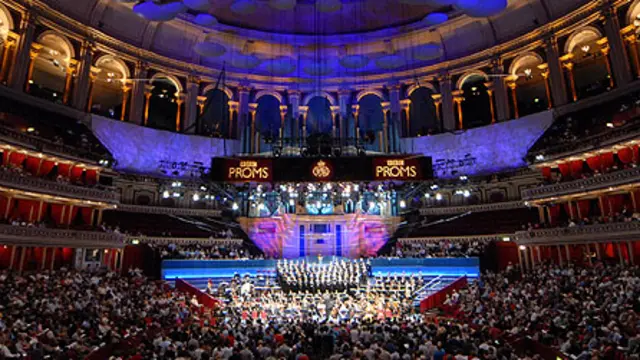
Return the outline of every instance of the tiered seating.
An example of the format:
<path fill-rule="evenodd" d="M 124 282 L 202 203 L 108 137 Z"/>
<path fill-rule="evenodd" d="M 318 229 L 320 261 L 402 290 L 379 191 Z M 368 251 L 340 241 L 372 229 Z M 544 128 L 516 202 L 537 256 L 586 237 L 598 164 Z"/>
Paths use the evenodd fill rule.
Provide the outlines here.
<path fill-rule="evenodd" d="M 93 134 L 89 128 L 82 122 L 44 110 L 16 103 L 15 101 L 0 97 L 0 135 L 16 139 L 21 142 L 31 144 L 40 149 L 47 149 L 97 161 L 112 158 L 108 151 Z"/>
<path fill-rule="evenodd" d="M 516 231 L 521 230 L 523 225 L 530 223 L 534 223 L 539 221 L 539 216 L 536 209 L 523 208 L 510 210 L 472 213 L 465 215 L 461 215 L 454 217 L 428 217 L 409 231 L 408 237 L 451 236 L 486 235 L 491 234 L 512 233 Z"/>
<path fill-rule="evenodd" d="M 200 238 L 212 236 L 220 236 L 218 234 L 192 223 L 183 221 L 179 218 L 164 214 L 154 214 L 152 215 L 132 212 L 120 211 L 108 211 L 104 213 L 103 220 L 104 224 L 108 227 L 114 228 L 118 227 L 119 231 L 136 235 L 178 237 L 198 237 Z"/>

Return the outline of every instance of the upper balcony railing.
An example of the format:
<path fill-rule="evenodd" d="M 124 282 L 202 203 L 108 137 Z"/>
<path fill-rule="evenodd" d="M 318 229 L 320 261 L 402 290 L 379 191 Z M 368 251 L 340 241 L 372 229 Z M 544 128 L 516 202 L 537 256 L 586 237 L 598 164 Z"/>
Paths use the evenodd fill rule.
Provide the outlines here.
<path fill-rule="evenodd" d="M 515 236 L 515 241 L 520 245 L 550 245 L 573 244 L 579 244 L 595 242 L 635 241 L 640 238 L 640 221 L 632 221 L 630 222 L 622 222 L 560 228 L 534 230 L 517 232 Z"/>
<path fill-rule="evenodd" d="M 548 185 L 522 191 L 523 200 L 535 200 L 574 194 L 605 189 L 610 187 L 614 187 L 633 183 L 640 182 L 640 167 L 637 167 L 598 175 L 588 178 Z"/>
<path fill-rule="evenodd" d="M 35 227 L 27 227 L 7 225 L 0 225 L 0 242 L 11 245 L 24 246 L 66 247 L 81 248 L 120 248 L 124 246 L 124 237 L 122 234 L 93 231 L 82 231 L 62 229 L 55 229 Z"/>
<path fill-rule="evenodd" d="M 38 193 L 45 193 L 50 195 L 101 202 L 113 203 L 117 203 L 119 196 L 116 192 L 106 188 L 102 189 L 95 188 L 91 188 L 64 183 L 57 182 L 35 177 L 26 176 L 10 171 L 0 171 L 0 185 L 9 188 Z"/>
<path fill-rule="evenodd" d="M 180 208 L 157 206 L 135 205 L 123 204 L 119 204 L 116 210 L 131 212 L 149 214 L 160 214 L 182 216 L 214 217 L 220 217 L 222 212 L 221 210 L 204 209 Z"/>
<path fill-rule="evenodd" d="M 468 205 L 444 207 L 423 208 L 419 210 L 420 214 L 424 216 L 429 215 L 441 215 L 460 214 L 468 212 L 483 212 L 507 210 L 525 207 L 524 201 L 508 201 L 506 202 L 484 204 Z"/>

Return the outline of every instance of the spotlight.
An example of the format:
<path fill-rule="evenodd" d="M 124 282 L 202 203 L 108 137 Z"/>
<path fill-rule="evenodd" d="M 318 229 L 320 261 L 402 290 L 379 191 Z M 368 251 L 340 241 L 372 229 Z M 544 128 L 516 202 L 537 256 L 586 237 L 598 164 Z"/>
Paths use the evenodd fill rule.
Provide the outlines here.
<path fill-rule="evenodd" d="M 443 196 L 442 198 L 442 194 L 438 193 L 437 193 L 435 197 L 437 201 L 438 199 L 438 201 L 442 200 Z"/>
<path fill-rule="evenodd" d="M 167 191 L 165 190 L 162 195 L 164 199 L 166 199 L 170 197 L 169 191 Z"/>
<path fill-rule="evenodd" d="M 232 209 L 233 211 L 237 211 L 239 207 L 237 203 L 235 201 L 232 205 Z"/>
<path fill-rule="evenodd" d="M 200 198 L 199 194 L 195 193 L 194 193 L 192 197 L 193 201 L 195 201 L 196 202 L 200 200 Z"/>
<path fill-rule="evenodd" d="M 401 200 L 399 204 L 400 206 L 400 208 L 404 208 L 406 207 L 406 203 L 405 200 Z"/>
<path fill-rule="evenodd" d="M 35 128 L 33 127 L 29 127 L 25 130 L 30 133 L 35 131 Z"/>
<path fill-rule="evenodd" d="M 520 250 L 525 251 L 526 250 L 526 246 L 522 245 L 520 245 L 519 248 Z"/>

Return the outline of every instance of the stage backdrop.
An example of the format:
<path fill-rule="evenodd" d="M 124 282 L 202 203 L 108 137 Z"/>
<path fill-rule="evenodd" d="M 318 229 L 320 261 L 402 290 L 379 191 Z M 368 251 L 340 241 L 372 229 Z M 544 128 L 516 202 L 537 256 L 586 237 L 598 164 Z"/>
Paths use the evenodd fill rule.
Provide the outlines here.
<path fill-rule="evenodd" d="M 510 170 L 526 166 L 525 157 L 531 147 L 553 122 L 553 111 L 550 110 L 518 119 L 478 128 L 452 133 L 402 139 L 404 152 L 415 154 L 423 154 L 432 158 L 434 176 L 438 178 L 454 178 L 464 175 L 481 175 Z"/>
<path fill-rule="evenodd" d="M 96 136 L 114 156 L 117 162 L 115 168 L 119 170 L 147 174 L 164 175 L 178 177 L 190 177 L 197 174 L 200 168 L 209 169 L 212 157 L 219 157 L 236 154 L 239 147 L 239 141 L 181 134 L 144 127 L 95 115 L 92 115 L 92 130 Z"/>

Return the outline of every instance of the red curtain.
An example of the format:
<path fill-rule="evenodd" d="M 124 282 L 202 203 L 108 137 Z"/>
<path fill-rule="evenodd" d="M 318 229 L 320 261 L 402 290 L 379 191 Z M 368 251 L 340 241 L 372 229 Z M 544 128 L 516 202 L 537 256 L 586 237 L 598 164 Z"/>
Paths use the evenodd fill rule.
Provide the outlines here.
<path fill-rule="evenodd" d="M 81 209 L 80 207 L 81 214 L 83 221 L 86 225 L 92 225 L 91 216 L 93 212 L 93 208 L 82 207 Z"/>
<path fill-rule="evenodd" d="M 620 213 L 625 203 L 624 195 L 619 194 L 617 195 L 610 195 L 603 199 L 604 201 L 609 203 L 609 209 L 612 214 Z"/>
<path fill-rule="evenodd" d="M 60 225 L 61 224 L 65 224 L 64 220 L 62 216 L 62 211 L 64 207 L 64 205 L 58 204 L 51 204 L 51 215 L 56 224 Z"/>
<path fill-rule="evenodd" d="M 637 164 L 638 163 L 640 162 L 640 157 L 639 150 L 640 146 L 638 145 L 634 145 L 632 148 L 632 158 L 633 162 Z"/>
<path fill-rule="evenodd" d="M 10 163 L 16 166 L 21 166 L 23 160 L 25 159 L 26 155 L 22 153 L 16 152 L 12 152 L 9 162 Z"/>
<path fill-rule="evenodd" d="M 555 225 L 557 222 L 560 212 L 560 207 L 556 205 L 552 206 L 550 206 L 548 207 L 549 211 L 550 223 L 551 225 Z"/>
<path fill-rule="evenodd" d="M 34 221 L 37 217 L 39 206 L 39 201 L 21 199 L 18 200 L 18 204 L 17 208 L 13 211 L 13 218 L 28 222 L 30 221 Z"/>
<path fill-rule="evenodd" d="M 67 266 L 65 267 L 67 267 L 73 264 L 73 260 L 75 251 L 73 248 L 63 248 L 61 252 L 61 256 L 60 261 L 59 263 L 57 258 L 56 260 L 56 264 L 60 264 L 59 267 Z"/>
<path fill-rule="evenodd" d="M 593 171 L 601 171 L 601 160 L 599 155 L 597 155 L 586 159 L 586 161 L 588 165 L 591 169 Z"/>
<path fill-rule="evenodd" d="M 97 183 L 97 171 L 95 170 L 87 170 L 86 173 L 86 183 L 90 185 L 93 185 Z"/>
<path fill-rule="evenodd" d="M 82 174 L 84 170 L 83 168 L 77 166 L 73 168 L 72 167 L 71 176 L 72 181 L 81 181 Z"/>
<path fill-rule="evenodd" d="M 633 150 L 630 148 L 624 147 L 626 148 L 619 149 L 617 153 L 618 157 L 622 163 L 626 163 L 624 164 L 631 163 L 633 160 Z"/>
<path fill-rule="evenodd" d="M 26 170 L 30 173 L 34 175 L 38 174 L 38 167 L 39 169 L 41 159 L 36 157 L 28 156 L 26 162 Z"/>
<path fill-rule="evenodd" d="M 509 241 L 510 242 L 497 242 L 496 245 L 498 264 L 498 270 L 503 271 L 509 264 L 514 265 L 519 264 L 518 253 L 518 249 L 517 245 L 513 242 Z"/>
<path fill-rule="evenodd" d="M 611 210 L 609 202 L 606 196 L 604 196 L 599 199 L 599 203 L 601 207 L 601 215 L 606 218 L 607 217 L 608 217 Z"/>
<path fill-rule="evenodd" d="M 70 164 L 66 163 L 59 163 L 58 166 L 58 174 L 63 176 L 64 177 L 69 177 L 69 174 Z"/>
<path fill-rule="evenodd" d="M 576 206 L 579 211 L 579 216 L 580 214 L 581 218 L 585 218 L 589 216 L 590 205 L 590 201 L 588 200 L 580 200 L 576 202 Z M 575 215 L 578 216 L 578 214 Z"/>
<path fill-rule="evenodd" d="M 55 162 L 46 160 L 44 160 L 40 168 L 40 171 L 38 175 L 42 175 L 42 176 L 46 175 L 52 170 L 55 165 Z"/>
<path fill-rule="evenodd" d="M 11 256 L 11 254 L 13 247 L 9 245 L 1 245 L 0 248 L 0 269 L 8 269 L 10 264 Z"/>
<path fill-rule="evenodd" d="M 570 178 L 571 172 L 571 168 L 569 163 L 561 163 L 557 165 L 560 172 L 564 178 Z"/>
<path fill-rule="evenodd" d="M 614 154 L 611 152 L 607 152 L 609 153 L 604 153 L 600 155 L 602 168 L 605 170 L 611 168 L 614 164 Z"/>
<path fill-rule="evenodd" d="M 144 261 L 145 249 L 140 245 L 129 245 L 124 248 L 124 252 L 122 270 L 124 272 L 128 271 L 128 270 L 137 268 L 142 269 L 144 268 Z"/>
<path fill-rule="evenodd" d="M 583 164 L 583 160 L 575 160 L 570 163 L 571 169 L 571 173 L 574 178 L 579 178 L 582 173 Z"/>
<path fill-rule="evenodd" d="M 542 171 L 542 175 L 544 179 L 549 180 L 551 179 L 551 168 L 549 167 L 544 167 L 540 170 Z"/>

